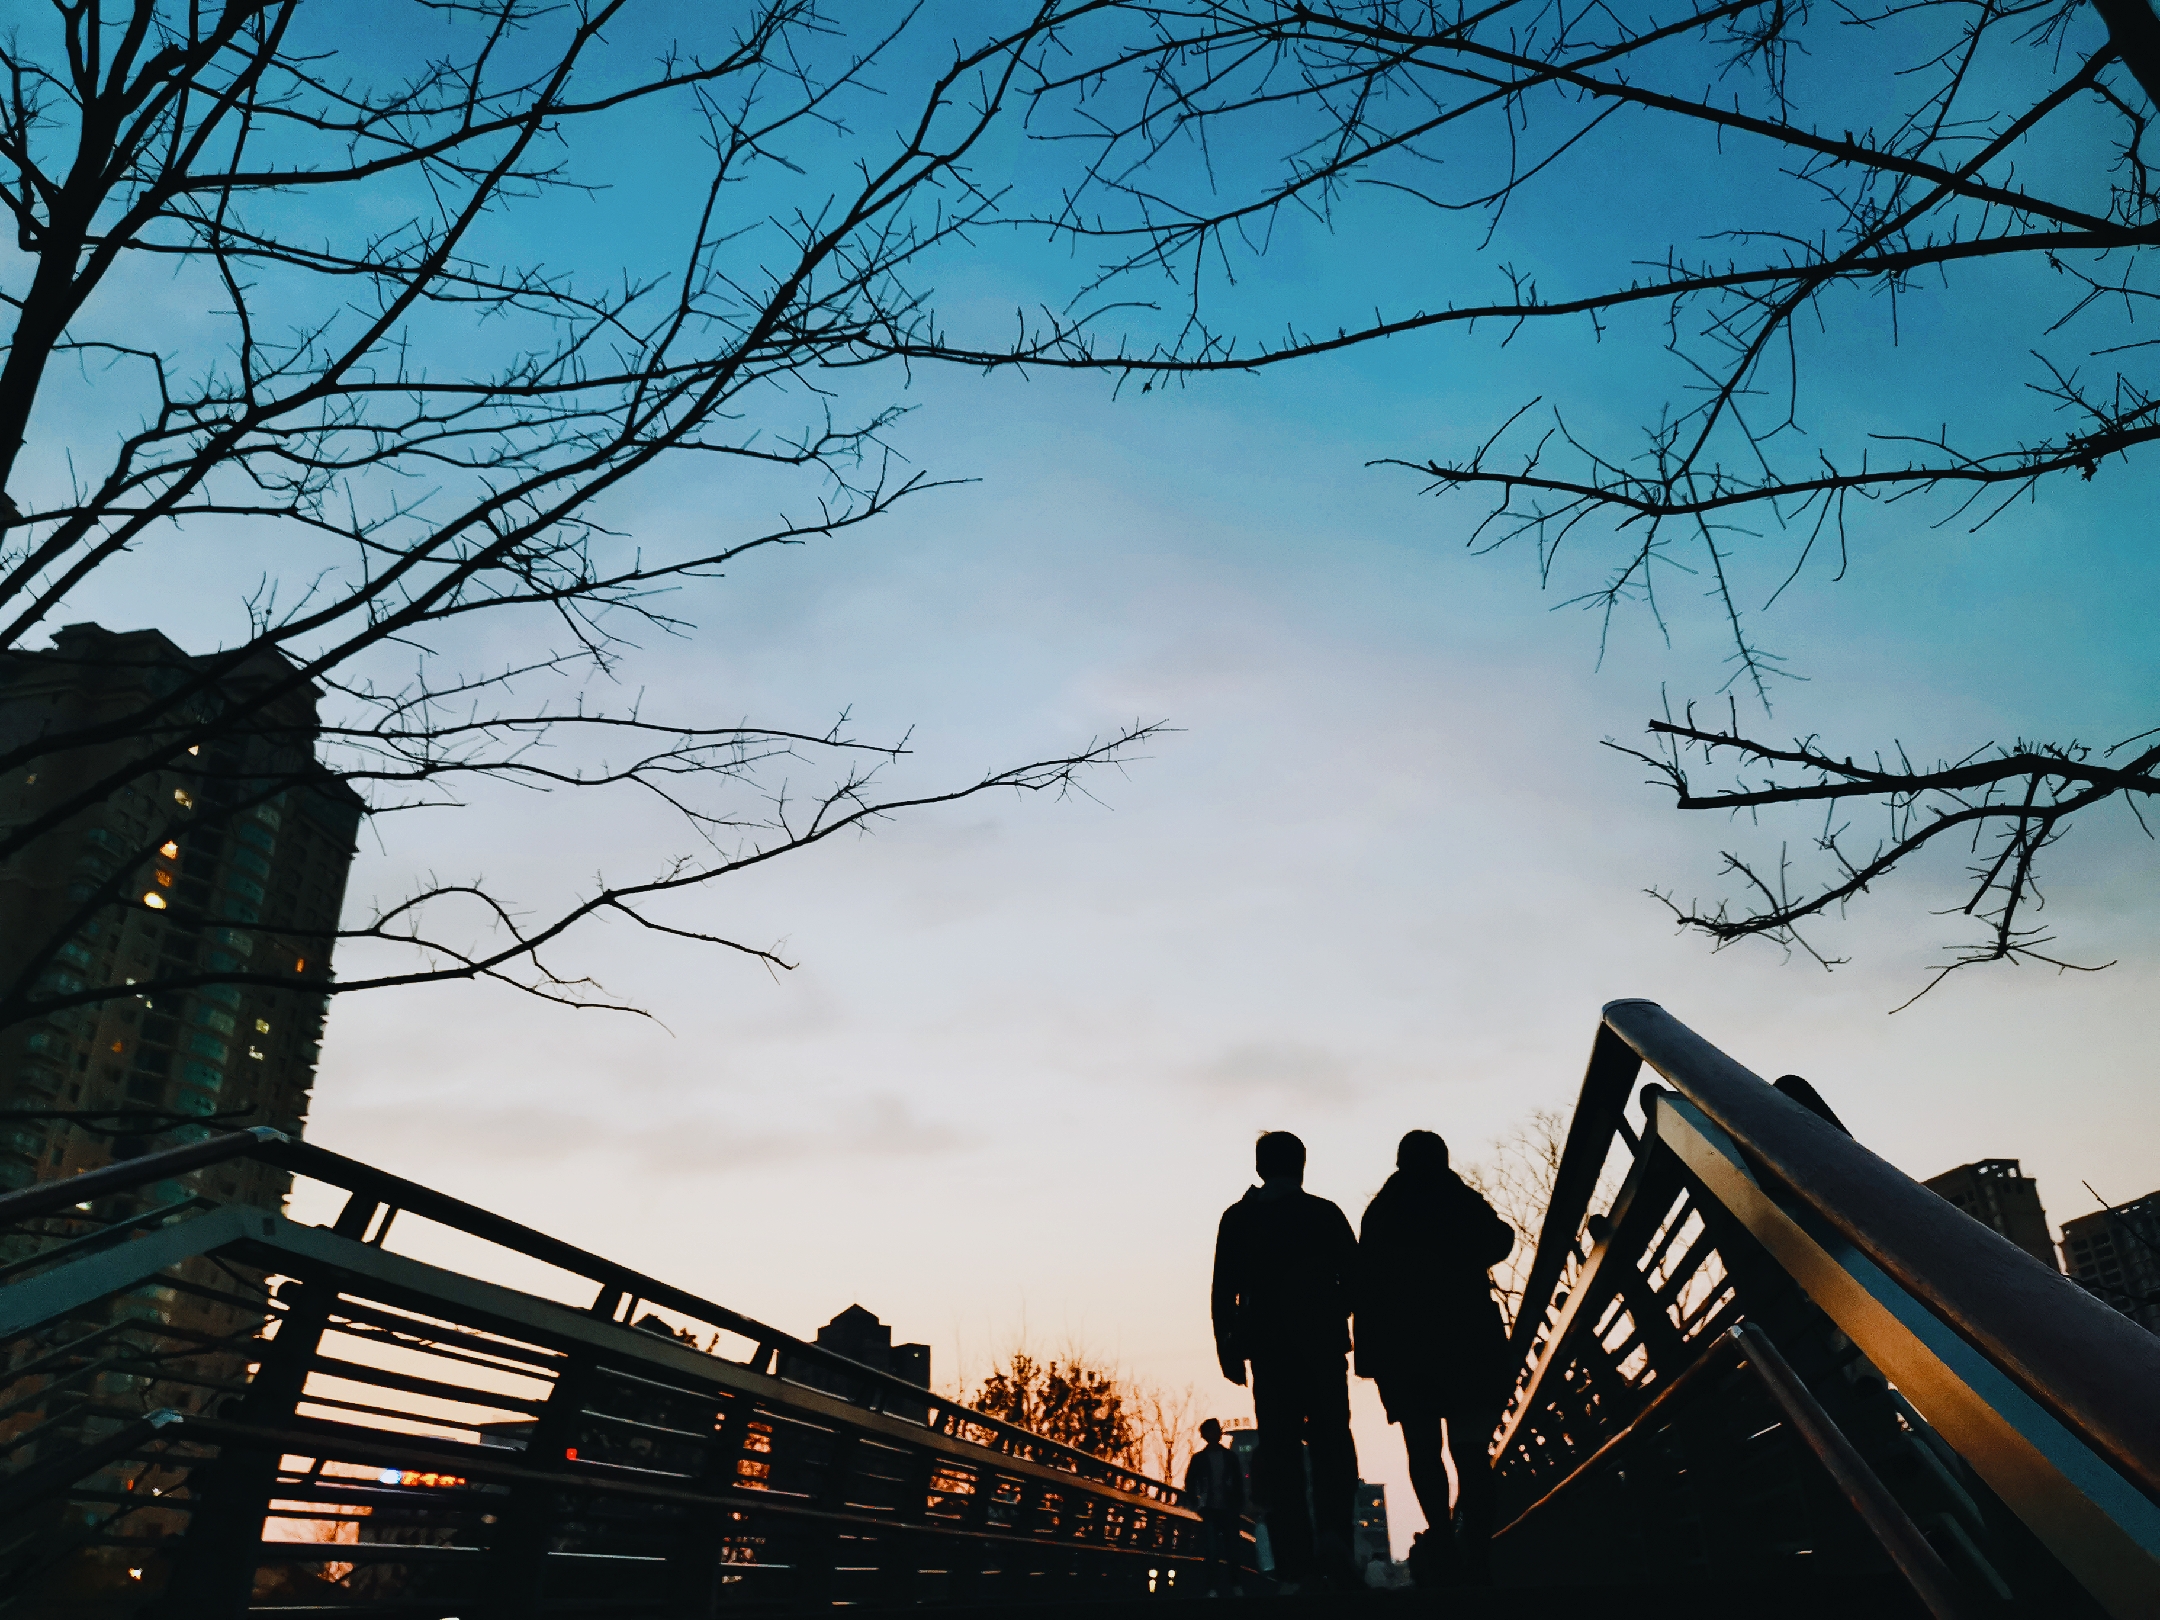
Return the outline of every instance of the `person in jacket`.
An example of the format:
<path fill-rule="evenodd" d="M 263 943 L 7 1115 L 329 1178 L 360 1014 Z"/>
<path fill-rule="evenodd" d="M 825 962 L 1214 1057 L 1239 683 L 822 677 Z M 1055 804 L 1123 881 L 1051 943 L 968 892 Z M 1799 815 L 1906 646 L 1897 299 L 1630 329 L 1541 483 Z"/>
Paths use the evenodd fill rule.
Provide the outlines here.
<path fill-rule="evenodd" d="M 1261 1182 L 1221 1217 L 1215 1255 L 1211 1308 L 1220 1364 L 1226 1379 L 1244 1385 L 1250 1367 L 1259 1450 L 1257 1484 L 1278 1580 L 1294 1588 L 1312 1579 L 1348 1580 L 1357 1475 L 1356 1454 L 1350 1431 L 1345 1359 L 1358 1243 L 1338 1206 L 1302 1190 L 1305 1145 L 1289 1132 L 1271 1132 L 1259 1138 L 1254 1159 Z M 1307 1510 L 1306 1460 L 1309 1452 L 1311 1516 Z"/>
<path fill-rule="evenodd" d="M 1505 1402 L 1509 1370 L 1507 1338 L 1488 1272 L 1514 1248 L 1514 1230 L 1450 1167 L 1446 1142 L 1430 1131 L 1412 1130 L 1399 1143 L 1396 1171 L 1371 1201 L 1361 1225 L 1355 1293 L 1358 1374 L 1376 1380 L 1389 1420 L 1402 1429 L 1412 1486 L 1432 1528 L 1427 1538 L 1457 1579 L 1484 1580 L 1494 1504 L 1487 1446 Z M 1443 1445 L 1452 1457 L 1460 1498 L 1451 1516 Z"/>
<path fill-rule="evenodd" d="M 1215 1597 L 1226 1591 L 1242 1596 L 1242 1548 L 1241 1521 L 1246 1504 L 1242 1464 L 1222 1441 L 1223 1430 L 1217 1420 L 1209 1417 L 1198 1426 L 1203 1445 L 1190 1460 L 1183 1483 L 1189 1505 L 1201 1513 L 1206 1596 Z"/>

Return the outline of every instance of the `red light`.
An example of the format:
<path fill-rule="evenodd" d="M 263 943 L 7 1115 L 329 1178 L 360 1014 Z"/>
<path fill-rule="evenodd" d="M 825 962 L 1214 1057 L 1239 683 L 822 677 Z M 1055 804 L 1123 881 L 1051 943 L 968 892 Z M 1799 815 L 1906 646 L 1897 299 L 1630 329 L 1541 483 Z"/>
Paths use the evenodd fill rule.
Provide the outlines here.
<path fill-rule="evenodd" d="M 575 1447 L 566 1448 L 565 1456 L 566 1460 L 576 1460 L 578 1455 Z"/>

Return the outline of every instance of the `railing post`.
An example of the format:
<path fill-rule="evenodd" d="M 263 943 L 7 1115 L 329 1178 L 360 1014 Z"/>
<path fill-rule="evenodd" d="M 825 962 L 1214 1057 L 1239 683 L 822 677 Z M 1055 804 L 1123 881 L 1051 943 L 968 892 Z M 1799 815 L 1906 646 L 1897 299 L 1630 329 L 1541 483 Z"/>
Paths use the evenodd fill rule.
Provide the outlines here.
<path fill-rule="evenodd" d="M 260 1555 L 261 1533 L 281 1459 L 277 1448 L 225 1444 L 215 1462 L 190 1472 L 192 1512 L 159 1613 L 171 1620 L 223 1620 L 248 1608 Z M 270 1428 L 293 1416 L 340 1290 L 333 1276 L 309 1276 L 294 1291 L 277 1331 L 264 1348 L 256 1375 L 230 1415 L 241 1423 Z M 359 1240 L 379 1206 L 377 1199 L 355 1190 L 331 1229 L 338 1235 Z"/>
<path fill-rule="evenodd" d="M 501 1513 L 488 1555 L 492 1566 L 488 1594 L 475 1607 L 508 1620 L 526 1620 L 538 1611 L 544 1596 L 555 1514 L 555 1488 L 534 1484 L 514 1486 Z M 559 1472 L 581 1432 L 580 1420 L 596 1363 L 591 1354 L 566 1354 L 524 1452 L 528 1467 Z M 588 1313 L 611 1321 L 625 1298 L 625 1290 L 603 1286 Z"/>
<path fill-rule="evenodd" d="M 804 1536 L 806 1551 L 805 1565 L 797 1585 L 796 1602 L 806 1605 L 825 1605 L 834 1602 L 838 1550 L 845 1532 L 837 1525 L 823 1525 Z M 834 1431 L 834 1447 L 817 1494 L 817 1506 L 829 1512 L 844 1512 L 859 1440 L 853 1432 Z"/>
<path fill-rule="evenodd" d="M 717 1585 L 725 1570 L 718 1556 L 733 1510 L 717 1502 L 710 1508 L 691 1509 L 685 1516 L 682 1533 L 669 1553 L 671 1591 L 677 1614 L 708 1616 L 718 1605 Z M 755 1405 L 750 1395 L 737 1392 L 722 1396 L 697 1476 L 700 1486 L 719 1499 L 734 1491 L 738 1483 L 737 1465 Z"/>
<path fill-rule="evenodd" d="M 901 1496 L 893 1528 L 885 1538 L 878 1563 L 882 1601 L 893 1606 L 906 1606 L 916 1602 L 919 1573 L 926 1547 L 920 1529 L 927 1517 L 929 1484 L 934 1470 L 934 1455 L 925 1447 L 911 1454 L 904 1465 L 900 1484 Z"/>
<path fill-rule="evenodd" d="M 958 1540 L 948 1560 L 949 1598 L 956 1603 L 974 1602 L 982 1595 L 984 1567 L 990 1555 L 987 1542 L 977 1538 L 993 1530 L 992 1516 L 998 1485 L 995 1469 L 986 1464 L 976 1468 L 974 1491 L 963 1513 L 962 1523 L 971 1534 Z"/>
<path fill-rule="evenodd" d="M 1937 1620 L 1962 1620 L 1972 1612 L 1971 1605 L 1937 1552 L 1794 1371 L 1773 1342 L 1754 1323 L 1740 1323 L 1732 1331 L 1750 1366 L 1914 1591 Z"/>

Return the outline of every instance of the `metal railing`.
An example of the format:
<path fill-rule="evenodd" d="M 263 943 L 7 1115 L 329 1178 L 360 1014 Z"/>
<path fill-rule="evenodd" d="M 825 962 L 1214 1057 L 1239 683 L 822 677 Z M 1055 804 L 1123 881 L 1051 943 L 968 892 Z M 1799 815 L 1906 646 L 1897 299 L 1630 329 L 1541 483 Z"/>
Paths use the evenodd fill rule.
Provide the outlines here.
<path fill-rule="evenodd" d="M 1167 1485 L 1036 1435 L 460 1200 L 269 1130 L 192 1144 L 0 1197 L 0 1453 L 0 1616 L 105 1612 L 224 1617 L 263 1608 L 518 1617 L 573 1610 L 697 1616 L 749 1605 L 999 1600 L 1170 1592 L 1197 1557 L 1197 1518 Z M 385 1246 L 403 1212 L 593 1287 L 591 1303 L 565 1302 L 430 1264 Z M 211 1198 L 180 1180 L 242 1156 L 346 1191 L 342 1213 L 326 1228 Z"/>
<path fill-rule="evenodd" d="M 1647 1001 L 1620 1001 L 1605 1008 L 1513 1335 L 1519 1377 L 1492 1450 L 1501 1503 L 1500 1566 L 1587 1581 L 1709 1579 L 1784 1569 L 1901 1575 L 1931 1614 L 1956 1617 L 2013 1597 L 2060 1615 L 2160 1615 L 2160 1340 L 1857 1144 L 1810 1084 L 1792 1075 L 1767 1084 Z M 1645 1063 L 1666 1083 L 1642 1087 L 1640 1131 L 1624 1115 Z M 1590 1207 L 1618 1174 L 1622 1181 L 1607 1210 Z"/>

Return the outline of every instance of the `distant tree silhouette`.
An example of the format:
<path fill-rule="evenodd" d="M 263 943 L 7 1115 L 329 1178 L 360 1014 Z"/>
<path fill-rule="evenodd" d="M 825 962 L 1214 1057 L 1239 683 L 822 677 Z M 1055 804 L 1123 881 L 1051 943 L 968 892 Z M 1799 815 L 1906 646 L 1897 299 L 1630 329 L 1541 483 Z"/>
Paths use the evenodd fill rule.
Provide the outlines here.
<path fill-rule="evenodd" d="M 1062 1352 L 1040 1356 L 1022 1344 L 1011 1349 L 964 1397 L 966 1405 L 1072 1447 L 1172 1484 L 1181 1482 L 1183 1465 L 1194 1446 L 1195 1400 L 1193 1388 L 1169 1389 L 1101 1363 L 1083 1348 L 1068 1346 Z"/>
<path fill-rule="evenodd" d="M 1509 1256 L 1492 1269 L 1496 1295 L 1508 1327 L 1512 1330 L 1568 1134 L 1568 1116 L 1557 1109 L 1536 1108 L 1494 1142 L 1483 1157 L 1460 1165 L 1457 1172 L 1515 1229 L 1517 1241 Z"/>
<path fill-rule="evenodd" d="M 1129 1393 L 1117 1376 L 1072 1354 L 1039 1359 L 1024 1349 L 1017 1349 L 987 1374 L 967 1402 L 976 1409 L 1071 1447 L 1138 1471 L 1144 1463 L 1139 1417 Z"/>
<path fill-rule="evenodd" d="M 1515 1229 L 1517 1241 L 1509 1256 L 1492 1270 L 1497 1300 L 1511 1333 L 1540 1237 L 1571 1124 L 1571 1115 L 1555 1108 L 1534 1108 L 1496 1138 L 1481 1156 L 1458 1166 L 1459 1173 Z M 1609 1209 L 1622 1177 L 1621 1162 L 1616 1154 L 1591 1198 L 1593 1209 Z M 1564 1275 L 1570 1280 L 1580 1263 L 1579 1251 Z"/>

